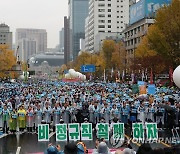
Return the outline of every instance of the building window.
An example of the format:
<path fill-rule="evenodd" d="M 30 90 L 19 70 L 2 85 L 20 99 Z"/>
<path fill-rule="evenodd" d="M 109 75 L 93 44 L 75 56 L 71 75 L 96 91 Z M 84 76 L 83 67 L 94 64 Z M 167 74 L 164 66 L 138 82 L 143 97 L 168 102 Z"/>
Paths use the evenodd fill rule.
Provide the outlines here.
<path fill-rule="evenodd" d="M 116 17 L 119 18 L 119 16 Z"/>
<path fill-rule="evenodd" d="M 105 17 L 105 15 L 104 14 L 100 14 L 97 16 L 101 17 Z"/>
<path fill-rule="evenodd" d="M 111 25 L 108 25 L 108 28 L 111 28 Z"/>
<path fill-rule="evenodd" d="M 108 13 L 108 17 L 111 17 L 110 13 L 109 15 Z"/>
<path fill-rule="evenodd" d="M 108 33 L 111 33 L 111 31 L 108 31 Z"/>
<path fill-rule="evenodd" d="M 111 9 L 108 9 L 108 12 L 111 12 Z"/>
<path fill-rule="evenodd" d="M 111 23 L 111 20 L 108 20 L 108 23 Z"/>
<path fill-rule="evenodd" d="M 111 4 L 108 4 L 108 7 L 111 7 Z"/>
<path fill-rule="evenodd" d="M 123 16 L 120 17 L 123 18 Z"/>
<path fill-rule="evenodd" d="M 123 23 L 123 21 L 120 22 Z"/>
<path fill-rule="evenodd" d="M 99 25 L 98 28 L 105 28 L 105 25 Z"/>

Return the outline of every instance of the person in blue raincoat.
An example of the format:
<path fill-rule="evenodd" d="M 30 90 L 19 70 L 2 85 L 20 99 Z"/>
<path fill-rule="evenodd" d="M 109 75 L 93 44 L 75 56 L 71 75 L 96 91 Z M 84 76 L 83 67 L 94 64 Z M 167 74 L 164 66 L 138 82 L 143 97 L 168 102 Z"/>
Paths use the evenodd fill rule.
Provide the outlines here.
<path fill-rule="evenodd" d="M 123 104 L 121 115 L 122 113 L 121 117 L 121 121 L 125 124 L 129 123 L 128 122 L 129 109 L 126 105 L 126 103 Z"/>
<path fill-rule="evenodd" d="M 110 115 L 111 113 L 111 121 L 115 118 L 117 118 L 119 121 L 120 117 L 120 112 L 117 107 L 116 104 L 113 104 L 111 111 Z"/>
<path fill-rule="evenodd" d="M 42 120 L 43 112 L 39 104 L 37 106 L 37 110 L 36 108 L 34 112 L 35 116 L 35 128 L 36 132 L 38 130 L 37 127 L 38 129 L 38 124 L 41 124 Z"/>
<path fill-rule="evenodd" d="M 56 103 L 54 108 L 52 109 L 53 119 L 53 131 L 55 131 L 55 128 L 56 124 L 59 124 L 61 113 L 61 109 L 57 103 Z"/>
<path fill-rule="evenodd" d="M 51 116 L 52 110 L 48 103 L 46 103 L 44 109 L 43 108 L 44 119 L 45 123 L 50 125 L 51 121 Z"/>
<path fill-rule="evenodd" d="M 100 114 L 101 112 L 101 117 L 103 117 L 104 118 L 106 123 L 110 123 L 110 110 L 107 103 L 105 103 L 104 107 L 101 109 Z"/>

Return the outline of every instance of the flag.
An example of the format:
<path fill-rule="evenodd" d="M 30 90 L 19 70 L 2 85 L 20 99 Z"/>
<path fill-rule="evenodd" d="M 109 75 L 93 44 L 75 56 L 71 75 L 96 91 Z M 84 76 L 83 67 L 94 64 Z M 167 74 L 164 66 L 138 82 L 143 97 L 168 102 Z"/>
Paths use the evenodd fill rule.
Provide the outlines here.
<path fill-rule="evenodd" d="M 111 74 L 111 79 L 113 76 L 114 71 L 112 67 Z"/>
<path fill-rule="evenodd" d="M 145 79 L 148 80 L 148 72 L 146 67 L 145 74 Z"/>
<path fill-rule="evenodd" d="M 150 84 L 153 84 L 153 74 L 152 69 L 151 67 L 151 71 L 150 80 Z"/>
<path fill-rule="evenodd" d="M 173 86 L 173 70 L 171 66 L 169 69 L 169 74 L 170 86 Z"/>
<path fill-rule="evenodd" d="M 122 76 L 122 80 L 124 80 L 125 73 L 123 69 Z"/>
<path fill-rule="evenodd" d="M 106 82 L 105 70 L 104 68 L 104 82 Z"/>
<path fill-rule="evenodd" d="M 120 71 L 118 71 L 118 77 L 120 80 Z"/>
<path fill-rule="evenodd" d="M 144 76 L 145 78 L 144 71 L 144 70 L 142 70 L 142 81 L 144 81 Z"/>

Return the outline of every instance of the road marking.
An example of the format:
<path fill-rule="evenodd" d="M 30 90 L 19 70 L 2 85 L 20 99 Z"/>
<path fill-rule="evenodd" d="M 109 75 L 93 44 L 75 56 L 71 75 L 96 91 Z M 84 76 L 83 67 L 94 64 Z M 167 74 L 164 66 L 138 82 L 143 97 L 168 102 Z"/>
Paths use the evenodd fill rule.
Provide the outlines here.
<path fill-rule="evenodd" d="M 139 147 L 142 145 L 136 142 L 132 142 L 131 140 L 132 143 L 137 145 Z M 125 136 L 128 140 L 131 139 L 128 135 L 125 134 Z"/>
<path fill-rule="evenodd" d="M 17 154 L 19 154 L 20 153 L 21 147 L 18 147 L 16 153 Z"/>
<path fill-rule="evenodd" d="M 170 145 L 169 145 L 161 141 L 159 142 L 165 146 L 170 148 L 172 146 Z"/>
<path fill-rule="evenodd" d="M 2 138 L 8 135 L 9 134 L 4 134 L 0 136 L 0 138 Z"/>
<path fill-rule="evenodd" d="M 51 132 L 49 136 L 50 139 L 55 133 L 56 132 Z"/>

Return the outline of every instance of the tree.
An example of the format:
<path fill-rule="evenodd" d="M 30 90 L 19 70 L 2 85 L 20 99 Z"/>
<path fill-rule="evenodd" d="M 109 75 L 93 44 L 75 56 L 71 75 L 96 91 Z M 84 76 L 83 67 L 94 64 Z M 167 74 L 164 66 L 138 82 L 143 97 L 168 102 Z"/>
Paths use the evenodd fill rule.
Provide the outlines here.
<path fill-rule="evenodd" d="M 16 59 L 14 55 L 14 52 L 12 50 L 8 49 L 8 46 L 6 45 L 0 45 L 0 78 L 9 77 L 13 77 L 13 74 L 15 74 L 11 71 L 13 66 L 16 64 Z"/>
<path fill-rule="evenodd" d="M 173 0 L 171 4 L 169 6 L 165 6 L 161 8 L 157 11 L 157 14 L 155 20 L 155 24 L 149 27 L 148 34 L 147 36 L 150 47 L 150 49 L 154 50 L 165 59 L 170 62 L 174 68 L 180 64 L 180 18 L 180 1 L 178 0 Z"/>
<path fill-rule="evenodd" d="M 135 52 L 135 69 L 137 70 L 141 70 L 141 69 L 145 70 L 146 69 L 150 71 L 152 67 L 154 73 L 160 73 L 166 70 L 167 63 L 163 58 L 163 57 L 158 54 L 155 50 L 150 49 L 150 44 L 149 44 L 147 36 L 143 37 L 143 38 L 141 42 L 137 48 Z"/>
<path fill-rule="evenodd" d="M 111 40 L 104 40 L 103 42 L 102 49 L 104 56 L 106 65 L 106 69 L 111 69 L 112 67 L 112 63 L 111 59 L 112 61 L 112 56 L 115 51 L 115 41 Z"/>

